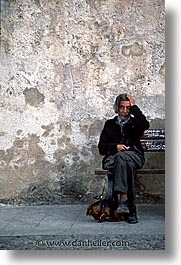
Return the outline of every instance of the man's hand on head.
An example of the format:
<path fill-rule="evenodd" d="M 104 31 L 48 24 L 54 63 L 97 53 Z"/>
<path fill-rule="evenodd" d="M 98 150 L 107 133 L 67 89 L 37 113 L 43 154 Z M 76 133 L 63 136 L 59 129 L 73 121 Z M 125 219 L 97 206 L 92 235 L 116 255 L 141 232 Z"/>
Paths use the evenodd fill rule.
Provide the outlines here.
<path fill-rule="evenodd" d="M 129 98 L 131 106 L 136 105 L 135 100 L 131 95 L 127 94 L 128 99 Z"/>

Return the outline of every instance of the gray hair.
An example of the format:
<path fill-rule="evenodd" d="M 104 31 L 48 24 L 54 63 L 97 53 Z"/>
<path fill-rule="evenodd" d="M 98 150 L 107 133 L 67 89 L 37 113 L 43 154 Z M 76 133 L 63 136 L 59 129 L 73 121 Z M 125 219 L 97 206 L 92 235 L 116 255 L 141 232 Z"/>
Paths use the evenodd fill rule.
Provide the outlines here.
<path fill-rule="evenodd" d="M 120 94 L 120 95 L 116 97 L 115 104 L 114 102 L 113 108 L 115 112 L 115 113 L 119 113 L 118 112 L 120 101 L 130 101 L 129 98 L 128 98 L 126 93 L 122 93 L 124 94 Z"/>

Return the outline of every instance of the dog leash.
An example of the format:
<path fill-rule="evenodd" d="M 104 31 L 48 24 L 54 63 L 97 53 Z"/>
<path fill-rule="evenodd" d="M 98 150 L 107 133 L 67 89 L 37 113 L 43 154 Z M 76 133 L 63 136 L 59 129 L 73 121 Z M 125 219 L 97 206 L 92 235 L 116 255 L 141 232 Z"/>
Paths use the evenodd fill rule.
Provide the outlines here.
<path fill-rule="evenodd" d="M 102 200 L 105 189 L 105 188 L 107 181 L 107 177 L 104 178 L 104 183 L 101 195 L 100 195 L 99 199 Z"/>

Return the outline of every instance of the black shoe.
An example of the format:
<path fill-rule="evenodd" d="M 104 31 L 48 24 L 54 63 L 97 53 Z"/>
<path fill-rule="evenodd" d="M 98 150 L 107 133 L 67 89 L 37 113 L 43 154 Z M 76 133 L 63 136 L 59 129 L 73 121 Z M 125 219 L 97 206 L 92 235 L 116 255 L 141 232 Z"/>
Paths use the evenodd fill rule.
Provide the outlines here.
<path fill-rule="evenodd" d="M 136 212 L 132 213 L 129 213 L 128 218 L 128 223 L 133 224 L 139 223 L 138 222 L 138 221 Z"/>
<path fill-rule="evenodd" d="M 133 224 L 139 223 L 138 222 L 137 213 L 136 209 L 136 205 L 135 204 L 131 204 L 130 203 L 129 208 L 128 223 Z"/>

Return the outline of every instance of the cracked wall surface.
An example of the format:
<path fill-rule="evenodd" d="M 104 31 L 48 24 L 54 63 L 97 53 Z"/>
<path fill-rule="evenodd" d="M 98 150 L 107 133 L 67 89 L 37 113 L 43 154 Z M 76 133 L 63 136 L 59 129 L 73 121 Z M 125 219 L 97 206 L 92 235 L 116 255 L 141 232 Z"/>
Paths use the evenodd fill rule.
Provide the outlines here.
<path fill-rule="evenodd" d="M 1 0 L 1 51 L 0 74 L 1 78 L 0 91 L 0 201 L 40 203 L 86 201 L 99 196 L 102 191 L 103 178 L 97 178 L 94 174 L 94 169 L 100 167 L 102 157 L 98 154 L 97 145 L 100 133 L 106 119 L 114 117 L 113 104 L 116 96 L 122 92 L 127 91 L 135 97 L 137 103 L 151 123 L 151 128 L 163 128 L 165 116 L 165 45 L 164 41 L 165 27 L 165 16 L 164 1 L 160 0 L 149 1 L 143 0 L 66 0 Z M 158 193 L 163 195 L 164 179 Z M 161 154 L 160 161 L 165 160 Z"/>

